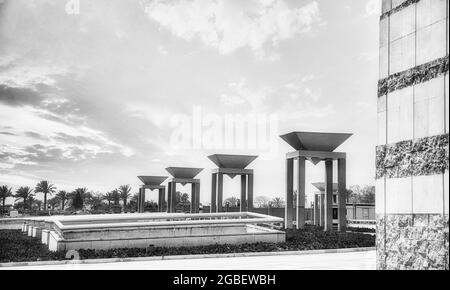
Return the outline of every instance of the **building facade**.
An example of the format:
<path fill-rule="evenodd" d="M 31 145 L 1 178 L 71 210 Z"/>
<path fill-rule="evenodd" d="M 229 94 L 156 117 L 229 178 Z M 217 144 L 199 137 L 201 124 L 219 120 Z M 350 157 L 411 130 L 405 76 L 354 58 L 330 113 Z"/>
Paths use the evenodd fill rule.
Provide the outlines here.
<path fill-rule="evenodd" d="M 448 181 L 449 153 L 449 115 L 448 70 L 449 66 L 448 11 L 449 0 L 382 0 L 382 14 L 380 18 L 380 45 L 379 50 L 380 60 L 378 90 L 378 140 L 376 150 L 376 206 L 377 228 L 377 269 L 449 269 L 449 200 Z"/>

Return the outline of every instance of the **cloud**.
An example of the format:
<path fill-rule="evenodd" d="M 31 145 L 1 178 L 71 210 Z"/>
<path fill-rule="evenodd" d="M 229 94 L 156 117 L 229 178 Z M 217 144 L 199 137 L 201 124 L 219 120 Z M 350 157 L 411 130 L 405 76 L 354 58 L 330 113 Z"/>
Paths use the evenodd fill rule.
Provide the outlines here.
<path fill-rule="evenodd" d="M 380 15 L 381 13 L 381 5 L 379 0 L 368 0 L 366 3 L 365 9 L 366 17 L 376 15 Z"/>
<path fill-rule="evenodd" d="M 282 40 L 290 39 L 302 33 L 310 31 L 314 25 L 321 22 L 318 3 L 314 1 L 299 8 L 290 8 L 284 0 L 253 0 L 249 1 L 227 0 L 218 0 L 214 1 L 196 0 L 191 1 L 185 0 L 172 1 L 168 2 L 155 0 L 151 1 L 141 1 L 149 18 L 158 23 L 162 29 L 167 29 L 174 35 L 187 41 L 198 40 L 205 45 L 216 49 L 222 54 L 229 54 L 241 48 L 248 47 L 253 51 L 258 59 L 267 58 L 274 61 L 280 58 L 278 54 L 267 54 L 264 46 L 268 43 L 275 47 Z"/>

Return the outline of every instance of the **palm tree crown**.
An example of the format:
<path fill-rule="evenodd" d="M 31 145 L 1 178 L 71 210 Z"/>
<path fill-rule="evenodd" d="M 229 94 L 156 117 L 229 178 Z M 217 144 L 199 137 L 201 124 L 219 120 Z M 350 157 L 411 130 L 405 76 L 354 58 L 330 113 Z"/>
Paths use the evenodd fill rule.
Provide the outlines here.
<path fill-rule="evenodd" d="M 66 202 L 68 199 L 68 193 L 66 191 L 62 190 L 61 190 L 57 193 L 56 197 L 58 198 L 61 203 L 61 209 L 64 210 Z"/>
<path fill-rule="evenodd" d="M 44 195 L 44 210 L 46 210 L 47 202 L 47 194 L 52 194 L 56 191 L 56 187 L 52 184 L 51 184 L 47 181 L 43 180 L 45 181 L 40 181 L 36 186 L 34 191 L 37 193 L 43 193 Z"/>
<path fill-rule="evenodd" d="M 126 206 L 128 198 L 132 197 L 131 196 L 131 189 L 130 185 L 123 185 L 119 187 L 120 199 L 122 199 L 123 203 L 124 210 Z"/>
<path fill-rule="evenodd" d="M 23 199 L 23 206 L 25 210 L 25 208 L 27 199 L 31 199 L 34 196 L 33 191 L 29 186 L 24 186 L 26 187 L 21 187 L 18 189 L 17 190 L 15 195 L 13 196 L 16 197 L 16 200 Z"/>

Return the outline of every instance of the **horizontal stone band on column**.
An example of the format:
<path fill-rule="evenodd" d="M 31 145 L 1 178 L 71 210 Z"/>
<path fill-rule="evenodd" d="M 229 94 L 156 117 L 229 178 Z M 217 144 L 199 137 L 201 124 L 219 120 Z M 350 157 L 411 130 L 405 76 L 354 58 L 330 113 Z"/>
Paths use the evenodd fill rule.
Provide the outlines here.
<path fill-rule="evenodd" d="M 440 174 L 449 169 L 449 134 L 445 134 L 413 140 L 404 141 L 392 144 L 376 146 L 376 180 L 384 177 L 389 178 L 397 178 L 413 176 L 418 176 Z"/>
<path fill-rule="evenodd" d="M 384 19 L 384 18 L 388 17 L 393 14 L 398 12 L 411 5 L 419 2 L 421 0 L 407 0 L 398 6 L 388 11 L 387 11 L 380 16 L 380 20 Z"/>
<path fill-rule="evenodd" d="M 412 68 L 392 75 L 386 78 L 379 80 L 378 85 L 378 97 L 380 97 L 394 91 L 417 84 L 422 83 L 437 77 L 449 71 L 449 55 L 432 61 Z"/>

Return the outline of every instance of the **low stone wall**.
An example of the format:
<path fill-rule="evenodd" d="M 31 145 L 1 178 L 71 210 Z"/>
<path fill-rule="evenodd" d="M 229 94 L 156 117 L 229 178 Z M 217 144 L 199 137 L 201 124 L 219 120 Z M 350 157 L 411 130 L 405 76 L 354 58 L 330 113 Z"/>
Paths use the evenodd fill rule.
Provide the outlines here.
<path fill-rule="evenodd" d="M 270 224 L 283 222 L 281 218 L 254 213 L 247 213 L 180 214 L 167 214 L 163 213 L 153 214 L 101 215 L 64 217 L 58 216 L 43 218 L 32 218 L 26 219 L 22 227 L 23 232 L 41 239 L 42 243 L 47 245 L 51 251 L 63 250 L 129 248 L 145 248 L 150 246 L 165 247 L 192 246 L 199 246 L 215 244 L 233 244 L 262 242 L 277 243 L 285 241 L 285 232 L 271 229 Z"/>
<path fill-rule="evenodd" d="M 91 232 L 89 238 L 78 236 L 80 239 L 63 239 L 54 231 L 48 231 L 48 246 L 51 251 L 61 250 L 96 249 L 131 248 L 145 248 L 150 246 L 163 247 L 200 246 L 218 244 L 240 244 L 260 242 L 276 243 L 285 242 L 285 234 L 282 232 L 266 228 L 250 225 L 241 225 L 238 227 L 221 227 L 213 226 L 197 228 L 194 235 L 187 233 L 185 229 L 179 228 L 151 229 L 140 236 L 134 231 L 138 229 L 120 230 L 122 237 L 110 238 L 108 233 L 102 232 L 95 233 Z"/>
<path fill-rule="evenodd" d="M 24 222 L 24 220 L 22 219 L 4 218 L 6 219 L 0 219 L 0 230 L 17 230 L 22 229 L 22 226 Z"/>

